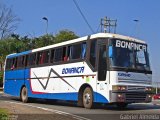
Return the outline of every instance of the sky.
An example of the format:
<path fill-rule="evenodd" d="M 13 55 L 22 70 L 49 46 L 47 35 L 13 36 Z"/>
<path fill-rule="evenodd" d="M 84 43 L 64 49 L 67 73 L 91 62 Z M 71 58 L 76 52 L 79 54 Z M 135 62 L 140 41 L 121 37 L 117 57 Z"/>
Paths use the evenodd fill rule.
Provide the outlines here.
<path fill-rule="evenodd" d="M 160 81 L 160 40 L 160 13 L 159 15 L 160 9 L 160 0 L 76 0 L 89 23 L 95 32 L 97 32 L 98 27 L 100 23 L 100 19 L 106 16 L 112 19 L 117 19 L 117 34 L 120 34 L 135 37 L 142 40 L 146 41 L 148 44 L 150 59 L 151 66 L 153 73 L 153 81 Z M 9 7 L 11 7 L 13 11 L 21 20 L 15 33 L 19 34 L 23 36 L 27 35 L 31 37 L 43 36 L 46 32 L 46 21 L 41 18 L 46 17 L 48 20 L 48 33 L 54 34 L 58 33 L 59 30 L 68 29 L 74 32 L 80 36 L 84 36 L 92 34 L 91 30 L 90 30 L 74 4 L 73 0 L 0 0 L 0 4 L 2 3 Z M 139 20 L 139 22 L 135 22 L 134 19 Z"/>

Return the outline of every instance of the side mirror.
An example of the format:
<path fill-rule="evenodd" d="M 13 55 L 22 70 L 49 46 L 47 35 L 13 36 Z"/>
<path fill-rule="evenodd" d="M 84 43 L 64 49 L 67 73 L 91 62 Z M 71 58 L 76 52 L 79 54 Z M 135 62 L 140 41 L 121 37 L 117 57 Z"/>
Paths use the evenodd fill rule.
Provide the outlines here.
<path fill-rule="evenodd" d="M 112 58 L 113 56 L 113 47 L 111 46 L 109 46 L 109 58 Z"/>

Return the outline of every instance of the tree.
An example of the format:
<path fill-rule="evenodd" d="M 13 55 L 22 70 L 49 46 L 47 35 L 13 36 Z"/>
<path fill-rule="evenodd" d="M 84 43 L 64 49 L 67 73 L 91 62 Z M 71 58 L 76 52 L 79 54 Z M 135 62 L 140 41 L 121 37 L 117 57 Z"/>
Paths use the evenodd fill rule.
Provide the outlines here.
<path fill-rule="evenodd" d="M 66 41 L 71 40 L 79 37 L 73 32 L 69 30 L 64 29 L 66 30 L 62 30 L 57 33 L 59 34 L 54 35 L 56 36 L 50 34 L 44 35 L 37 38 L 32 39 L 32 44 L 34 47 L 32 48 L 37 48 L 47 46 L 47 45 L 51 45 L 57 43 Z"/>
<path fill-rule="evenodd" d="M 13 12 L 11 8 L 6 7 L 4 4 L 0 4 L 0 39 L 2 39 L 8 36 L 13 32 L 16 30 L 18 23 L 20 20 Z"/>
<path fill-rule="evenodd" d="M 48 35 L 41 36 L 38 38 L 33 39 L 32 42 L 32 43 L 35 49 L 36 48 L 43 47 L 49 45 L 54 44 L 55 40 L 55 37 L 53 35 L 49 34 L 46 34 Z"/>
<path fill-rule="evenodd" d="M 66 41 L 78 38 L 78 36 L 73 32 L 66 29 L 67 30 L 62 30 L 58 32 L 60 33 L 56 34 L 55 39 L 55 43 L 63 42 Z"/>

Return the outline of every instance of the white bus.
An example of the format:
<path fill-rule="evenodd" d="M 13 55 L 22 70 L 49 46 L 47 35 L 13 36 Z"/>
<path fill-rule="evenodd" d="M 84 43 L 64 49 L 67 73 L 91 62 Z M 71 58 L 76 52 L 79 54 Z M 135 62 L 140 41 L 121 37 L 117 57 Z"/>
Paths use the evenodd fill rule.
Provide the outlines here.
<path fill-rule="evenodd" d="M 119 107 L 125 107 L 131 103 L 147 102 L 151 102 L 152 94 L 151 92 L 152 88 L 152 72 L 150 68 L 148 52 L 147 51 L 147 45 L 144 41 L 129 37 L 121 35 L 108 33 L 99 33 L 95 34 L 68 41 L 40 48 L 20 53 L 13 54 L 6 56 L 6 63 L 4 77 L 4 92 L 11 95 L 15 96 L 19 96 L 23 102 L 27 102 L 31 98 L 53 99 L 60 100 L 66 100 L 77 101 L 78 105 L 87 108 L 92 108 L 95 103 L 101 103 L 105 104 L 110 103 L 115 104 Z"/>

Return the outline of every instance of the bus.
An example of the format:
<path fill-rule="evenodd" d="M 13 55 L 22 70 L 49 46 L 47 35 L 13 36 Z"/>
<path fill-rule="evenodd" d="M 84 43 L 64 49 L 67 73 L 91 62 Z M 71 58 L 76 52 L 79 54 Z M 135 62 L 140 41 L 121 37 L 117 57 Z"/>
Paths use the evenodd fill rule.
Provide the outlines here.
<path fill-rule="evenodd" d="M 4 75 L 4 93 L 14 96 L 18 96 L 25 103 L 31 98 L 52 99 L 56 100 L 73 101 L 77 102 L 78 106 L 84 107 L 89 109 L 93 107 L 95 103 L 109 104 L 114 104 L 122 108 L 127 107 L 128 104 L 133 103 L 151 102 L 152 96 L 152 72 L 150 66 L 149 58 L 148 49 L 147 43 L 141 40 L 134 38 L 122 35 L 109 33 L 97 33 L 88 36 L 82 37 L 64 42 L 39 48 L 27 51 L 21 53 L 17 53 L 11 54 L 6 57 Z"/>

